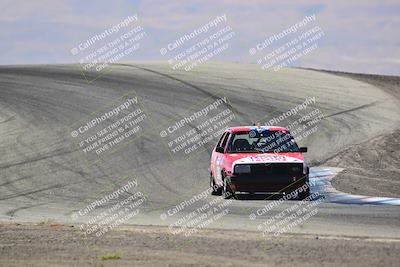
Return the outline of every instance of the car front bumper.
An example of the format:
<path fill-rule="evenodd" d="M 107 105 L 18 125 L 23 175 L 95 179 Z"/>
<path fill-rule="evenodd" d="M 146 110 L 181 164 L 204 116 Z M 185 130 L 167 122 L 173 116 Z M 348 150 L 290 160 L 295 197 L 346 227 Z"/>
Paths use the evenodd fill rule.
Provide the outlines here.
<path fill-rule="evenodd" d="M 234 174 L 228 177 L 227 176 L 227 181 L 232 191 L 237 192 L 277 192 L 286 193 L 291 192 L 308 183 L 308 174 L 303 174 L 303 166 L 301 163 L 301 171 L 292 172 L 291 169 L 294 165 L 290 164 L 266 164 L 262 165 L 258 165 L 252 169 L 252 172 L 247 174 Z"/>

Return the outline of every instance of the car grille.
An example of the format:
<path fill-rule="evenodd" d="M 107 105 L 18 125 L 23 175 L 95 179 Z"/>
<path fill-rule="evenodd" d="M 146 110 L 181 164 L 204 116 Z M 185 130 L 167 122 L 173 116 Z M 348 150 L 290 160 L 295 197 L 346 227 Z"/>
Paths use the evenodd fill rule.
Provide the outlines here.
<path fill-rule="evenodd" d="M 283 177 L 292 176 L 302 176 L 303 174 L 303 164 L 301 163 L 268 163 L 264 164 L 252 164 L 251 167 L 251 175 L 258 176 L 279 176 Z"/>

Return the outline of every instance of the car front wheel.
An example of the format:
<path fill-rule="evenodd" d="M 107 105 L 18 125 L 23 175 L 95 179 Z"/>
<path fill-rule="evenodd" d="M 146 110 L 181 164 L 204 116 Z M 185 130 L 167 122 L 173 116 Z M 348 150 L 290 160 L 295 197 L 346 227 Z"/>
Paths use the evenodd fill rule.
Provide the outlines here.
<path fill-rule="evenodd" d="M 298 198 L 299 200 L 303 200 L 307 199 L 310 195 L 310 190 L 308 187 L 306 190 L 298 193 Z"/>
<path fill-rule="evenodd" d="M 210 173 L 210 186 L 212 189 L 212 193 L 210 194 L 215 195 L 221 196 L 222 194 L 222 187 L 216 186 L 215 183 L 213 176 Z"/>
<path fill-rule="evenodd" d="M 222 189 L 222 195 L 224 199 L 229 199 L 233 197 L 233 193 L 232 192 L 230 189 L 227 179 L 224 179 L 224 183 Z"/>

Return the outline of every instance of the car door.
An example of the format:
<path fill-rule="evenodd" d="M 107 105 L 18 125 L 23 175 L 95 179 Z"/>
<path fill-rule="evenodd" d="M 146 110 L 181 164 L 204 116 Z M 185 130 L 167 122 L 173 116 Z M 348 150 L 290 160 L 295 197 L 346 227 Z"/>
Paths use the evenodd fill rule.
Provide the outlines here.
<path fill-rule="evenodd" d="M 221 153 L 214 150 L 215 157 L 214 162 L 214 167 L 213 172 L 216 184 L 221 185 L 223 184 L 221 172 L 222 170 L 222 165 L 224 157 L 224 153 Z M 230 132 L 225 132 L 220 141 L 217 145 L 217 147 L 221 147 L 225 149 L 223 150 L 226 151 L 226 147 L 230 134 Z"/>
<path fill-rule="evenodd" d="M 225 136 L 226 136 L 227 132 L 224 132 L 221 136 L 219 140 L 214 148 L 213 152 L 212 153 L 211 160 L 211 164 L 210 169 L 213 177 L 215 177 L 215 167 L 217 155 L 220 153 L 216 152 L 216 148 L 220 146 L 221 145 L 223 141 Z"/>

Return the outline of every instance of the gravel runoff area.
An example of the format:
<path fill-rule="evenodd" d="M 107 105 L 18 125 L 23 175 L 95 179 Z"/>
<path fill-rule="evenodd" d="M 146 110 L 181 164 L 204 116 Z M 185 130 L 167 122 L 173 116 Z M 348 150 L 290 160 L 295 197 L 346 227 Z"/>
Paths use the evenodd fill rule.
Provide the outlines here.
<path fill-rule="evenodd" d="M 12 224 L 0 226 L 0 266 L 130 266 L 245 266 L 250 263 L 254 266 L 356 266 L 364 267 L 369 266 L 398 266 L 400 244 L 400 240 L 392 239 L 364 239 L 332 236 L 284 235 L 277 237 L 264 237 L 258 233 L 238 231 L 205 230 L 188 237 L 170 234 L 167 228 L 157 227 L 138 227 L 122 229 L 110 232 L 99 238 L 87 238 L 77 229 L 71 226 L 47 223 L 40 225 L 23 225 Z"/>
<path fill-rule="evenodd" d="M 354 194 L 371 196 L 400 197 L 400 128 L 350 147 L 330 159 L 324 163 L 325 165 L 344 168 L 345 170 L 333 179 L 332 184 L 335 188 L 343 192 Z M 345 72 L 327 72 L 340 76 L 354 79 L 378 87 L 399 101 L 400 106 L 400 77 L 394 76 L 344 73 Z"/>

